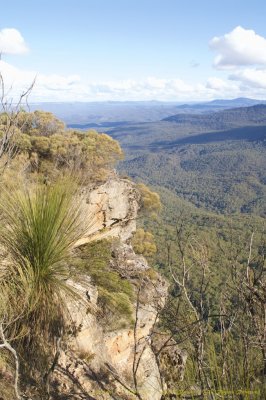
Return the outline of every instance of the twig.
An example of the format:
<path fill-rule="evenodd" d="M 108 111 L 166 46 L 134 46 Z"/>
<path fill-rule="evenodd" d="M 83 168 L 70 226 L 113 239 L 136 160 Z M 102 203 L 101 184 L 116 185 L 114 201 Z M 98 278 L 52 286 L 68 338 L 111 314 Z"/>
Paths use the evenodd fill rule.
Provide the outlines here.
<path fill-rule="evenodd" d="M 10 352 L 13 356 L 15 361 L 15 377 L 14 386 L 15 394 L 17 399 L 20 400 L 22 399 L 19 393 L 19 387 L 18 389 L 19 383 L 19 361 L 16 350 L 13 348 L 7 340 L 5 336 L 2 323 L 0 323 L 0 336 L 3 343 L 1 344 L 0 345 L 0 349 L 3 348 L 4 348 Z"/>

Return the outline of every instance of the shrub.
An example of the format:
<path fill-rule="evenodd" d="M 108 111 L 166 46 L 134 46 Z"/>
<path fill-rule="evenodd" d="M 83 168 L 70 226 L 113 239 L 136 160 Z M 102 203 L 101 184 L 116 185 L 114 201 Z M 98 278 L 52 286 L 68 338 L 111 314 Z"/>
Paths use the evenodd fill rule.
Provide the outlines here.
<path fill-rule="evenodd" d="M 138 228 L 133 238 L 132 243 L 134 249 L 136 253 L 141 254 L 146 257 L 150 257 L 154 255 L 155 254 L 157 250 L 156 245 L 154 241 L 154 237 L 152 233 L 144 230 L 145 229 L 140 228 L 139 230 Z"/>
<path fill-rule="evenodd" d="M 87 244 L 78 249 L 77 252 L 76 265 L 88 274 L 91 278 L 93 283 L 97 286 L 98 292 L 98 303 L 101 310 L 105 315 L 111 314 L 115 327 L 118 326 L 117 322 L 123 317 L 127 322 L 131 322 L 132 312 L 132 301 L 134 298 L 134 294 L 132 284 L 127 280 L 122 278 L 117 271 L 113 270 L 110 266 L 110 262 L 112 255 L 112 243 L 107 239 Z"/>
<path fill-rule="evenodd" d="M 141 194 L 141 208 L 144 213 L 148 213 L 153 215 L 155 216 L 161 211 L 162 205 L 161 203 L 159 194 L 155 192 L 152 192 L 145 184 L 141 183 L 140 182 L 137 186 L 137 187 Z"/>
<path fill-rule="evenodd" d="M 49 346 L 53 346 L 54 336 L 61 336 L 65 325 L 65 314 L 66 310 L 65 301 L 67 295 L 74 295 L 73 291 L 66 283 L 70 273 L 69 264 L 73 246 L 83 233 L 83 227 L 80 221 L 79 205 L 74 201 L 75 188 L 65 179 L 54 186 L 39 185 L 33 192 L 26 189 L 16 190 L 2 194 L 0 208 L 3 223 L 0 230 L 0 243 L 9 255 L 8 268 L 0 278 L 0 289 L 8 298 L 6 314 L 13 313 L 15 322 L 11 326 L 14 331 L 14 336 L 22 338 L 16 341 L 24 357 L 30 357 L 30 366 L 44 362 L 45 356 L 49 354 Z M 3 314 L 6 310 L 0 310 Z"/>

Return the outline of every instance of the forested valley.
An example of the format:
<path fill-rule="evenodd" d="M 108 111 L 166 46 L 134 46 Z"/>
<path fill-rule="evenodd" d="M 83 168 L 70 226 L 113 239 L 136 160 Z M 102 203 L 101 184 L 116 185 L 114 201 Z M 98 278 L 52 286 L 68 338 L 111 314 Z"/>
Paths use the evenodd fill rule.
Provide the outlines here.
<path fill-rule="evenodd" d="M 266 400 L 266 46 L 266 0 L 181 1 L 175 0 L 63 0 L 30 1 L 13 0 L 1 2 L 0 53 L 0 400 Z"/>
<path fill-rule="evenodd" d="M 1 263 L 0 326 L 0 392 L 4 400 L 23 399 L 133 399 L 146 400 L 156 395 L 158 399 L 264 399 L 266 392 L 266 323 L 265 216 L 266 178 L 265 171 L 266 149 L 266 105 L 256 105 L 202 114 L 183 113 L 152 122 L 107 124 L 104 129 L 108 134 L 89 129 L 66 128 L 64 123 L 48 112 L 18 110 L 0 114 L 0 159 L 2 192 L 0 198 L 1 227 L 0 236 Z M 105 340 L 122 333 L 131 338 L 131 357 L 119 378 L 114 366 L 101 360 L 108 346 L 73 353 L 69 357 L 69 343 L 76 343 L 83 333 L 83 320 L 78 325 L 68 311 L 74 303 L 84 308 L 84 319 L 89 318 Z M 112 217 L 114 205 L 107 196 L 117 196 L 119 185 L 128 188 L 127 199 L 134 212 L 126 217 Z M 84 211 L 94 190 L 98 190 L 95 202 L 96 209 L 102 201 L 101 227 L 95 235 L 93 216 L 87 227 Z M 143 315 L 152 311 L 156 315 L 144 337 L 142 333 L 149 320 L 142 321 Z M 156 387 L 144 392 L 145 381 L 152 379 L 156 367 Z M 127 228 L 137 217 L 137 228 L 131 241 Z M 151 375 L 139 376 L 139 369 L 145 372 L 152 359 L 154 363 Z M 148 349 L 153 356 L 142 365 L 142 357 Z M 91 228 L 96 238 L 88 240 L 85 234 Z M 121 230 L 113 239 L 112 230 L 118 226 Z M 86 288 L 81 301 L 81 287 L 88 282 Z M 122 244 L 121 232 L 127 235 Z M 97 299 L 92 302 L 97 289 Z M 111 218 L 107 218 L 108 206 Z"/>
<path fill-rule="evenodd" d="M 170 296 L 160 324 L 169 329 L 179 344 L 189 355 L 186 372 L 181 386 L 186 396 L 186 389 L 198 383 L 211 396 L 205 398 L 232 398 L 259 399 L 265 397 L 265 351 L 266 327 L 265 310 L 266 292 L 265 261 L 266 169 L 266 108 L 263 104 L 204 114 L 178 114 L 158 122 L 135 124 L 110 128 L 109 133 L 123 144 L 127 158 L 119 164 L 120 172 L 148 185 L 161 196 L 162 212 L 152 218 L 145 218 L 139 223 L 140 233 L 136 234 L 136 243 L 149 260 L 170 281 Z M 156 251 L 150 251 L 151 241 L 156 247 Z M 150 232 L 150 237 L 145 239 L 145 233 Z M 218 391 L 211 395 L 213 387 Z M 181 394 L 179 385 L 177 391 Z"/>

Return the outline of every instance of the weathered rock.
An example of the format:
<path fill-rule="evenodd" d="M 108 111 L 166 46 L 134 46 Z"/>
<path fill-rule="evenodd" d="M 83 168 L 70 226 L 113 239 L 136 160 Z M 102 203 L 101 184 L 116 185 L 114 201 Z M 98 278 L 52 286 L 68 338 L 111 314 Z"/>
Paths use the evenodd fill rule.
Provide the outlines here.
<path fill-rule="evenodd" d="M 163 382 L 165 387 L 168 391 L 175 390 L 177 382 L 183 381 L 184 377 L 185 368 L 188 355 L 186 351 L 180 348 L 172 337 L 159 335 L 154 334 L 152 337 L 152 347 L 153 351 L 157 356 L 157 360 L 160 371 L 161 378 Z"/>
<path fill-rule="evenodd" d="M 139 207 L 140 194 L 133 183 L 126 179 L 113 178 L 108 180 L 106 183 L 96 188 L 84 190 L 82 196 L 83 210 L 84 216 L 87 220 L 88 229 L 86 234 L 82 239 L 77 242 L 77 246 L 87 243 L 93 240 L 97 240 L 109 237 L 117 237 L 123 242 L 129 241 L 128 240 L 136 229 L 136 220 Z"/>
<path fill-rule="evenodd" d="M 162 393 L 160 375 L 156 360 L 151 347 L 150 335 L 158 313 L 158 308 L 162 307 L 167 291 L 167 286 L 164 280 L 155 272 L 151 278 L 149 274 L 150 268 L 143 257 L 135 254 L 129 242 L 130 237 L 136 228 L 136 220 L 140 195 L 131 181 L 116 178 L 99 187 L 83 193 L 83 200 L 84 214 L 93 221 L 85 236 L 75 245 L 79 246 L 92 241 L 109 237 L 117 238 L 120 242 L 114 249 L 111 267 L 119 273 L 122 278 L 129 279 L 135 288 L 137 300 L 133 311 L 136 325 L 110 332 L 103 328 L 97 312 L 98 308 L 97 301 L 98 294 L 97 289 L 91 282 L 89 277 L 85 277 L 82 283 L 72 283 L 81 298 L 68 304 L 69 314 L 76 329 L 75 336 L 68 341 L 67 348 L 61 355 L 56 373 L 56 382 L 61 392 L 66 394 L 77 388 L 87 399 L 114 399 L 110 393 L 116 393 L 116 399 L 135 399 L 134 391 L 136 388 L 144 400 L 160 400 Z M 73 398 L 85 398 L 81 396 Z"/>

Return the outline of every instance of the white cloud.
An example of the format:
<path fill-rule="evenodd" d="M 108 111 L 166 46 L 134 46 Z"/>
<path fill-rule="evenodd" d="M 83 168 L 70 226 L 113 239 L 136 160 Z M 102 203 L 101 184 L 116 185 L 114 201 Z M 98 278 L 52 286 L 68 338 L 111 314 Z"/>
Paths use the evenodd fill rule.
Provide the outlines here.
<path fill-rule="evenodd" d="M 34 71 L 21 70 L 6 62 L 0 60 L 0 70 L 3 76 L 6 88 L 13 87 L 13 95 L 18 95 L 24 90 L 29 87 L 36 76 L 36 82 L 30 97 L 37 101 L 66 101 L 115 100 L 152 100 L 156 99 L 167 100 L 177 100 L 199 98 L 202 94 L 202 88 L 198 85 L 190 85 L 180 79 L 162 79 L 154 77 L 149 77 L 140 81 L 134 80 L 91 82 L 82 81 L 78 75 L 64 76 L 54 74 L 50 75 L 40 74 Z"/>
<path fill-rule="evenodd" d="M 190 101 L 211 100 L 215 98 L 231 98 L 241 96 L 247 96 L 259 98 L 265 97 L 266 79 L 266 39 L 258 35 L 252 30 L 247 30 L 239 26 L 231 32 L 219 37 L 214 37 L 210 43 L 210 47 L 219 53 L 214 62 L 217 69 L 235 68 L 226 80 L 216 76 L 208 78 L 206 82 L 190 83 L 179 78 L 165 79 L 151 76 L 141 80 L 128 79 L 124 80 L 91 82 L 83 80 L 77 75 L 71 75 L 67 76 L 55 74 L 46 74 L 20 69 L 0 59 L 0 71 L 4 79 L 6 93 L 15 100 L 24 91 L 28 88 L 36 78 L 35 84 L 30 96 L 30 101 L 84 101 L 133 100 Z M 17 29 L 1 29 L 0 34 L 0 52 L 11 54 L 24 54 L 28 49 L 22 36 Z M 253 65 L 257 68 L 244 68 L 245 65 Z M 258 70 L 258 64 L 263 66 Z M 192 64 L 193 68 L 199 64 Z"/>
<path fill-rule="evenodd" d="M 240 70 L 230 75 L 229 74 L 229 79 L 241 82 L 242 86 L 244 87 L 251 88 L 266 89 L 266 69 L 257 70 L 255 69 L 250 68 L 248 69 Z"/>
<path fill-rule="evenodd" d="M 260 87 L 265 87 L 266 81 L 266 70 L 256 71 L 256 75 L 252 69 L 242 71 L 242 75 L 237 71 L 227 79 L 222 79 L 218 77 L 211 77 L 204 83 L 199 82 L 194 84 L 188 83 L 178 78 L 172 79 L 164 79 L 156 77 L 151 77 L 141 80 L 125 80 L 111 81 L 89 82 L 84 81 L 77 75 L 66 76 L 54 74 L 39 74 L 35 71 L 22 70 L 4 61 L 0 61 L 0 70 L 4 78 L 5 86 L 9 96 L 16 99 L 22 91 L 28 88 L 36 77 L 36 82 L 30 96 L 30 102 L 53 101 L 101 101 L 116 100 L 120 101 L 127 100 L 150 100 L 173 101 L 190 101 L 211 100 L 215 98 L 231 98 L 241 96 L 264 97 L 264 93 Z M 10 87 L 14 88 L 9 92 Z"/>
<path fill-rule="evenodd" d="M 13 28 L 5 28 L 0 31 L 0 53 L 7 54 L 22 54 L 28 52 L 28 49 L 24 39 L 19 31 Z"/>
<path fill-rule="evenodd" d="M 228 69 L 236 67 L 252 65 L 266 65 L 266 39 L 260 35 L 256 34 L 254 30 L 243 29 L 240 25 L 231 31 L 231 32 L 219 37 L 215 37 L 209 42 L 210 48 L 218 52 L 218 54 L 215 58 L 214 65 L 217 69 Z"/>
<path fill-rule="evenodd" d="M 35 71 L 21 70 L 6 62 L 0 59 L 0 71 L 3 77 L 6 93 L 16 98 L 24 91 L 35 81 L 35 83 L 31 95 L 33 98 L 37 98 L 44 101 L 51 99 L 58 99 L 65 97 L 67 93 L 73 93 L 73 96 L 77 94 L 78 96 L 80 77 L 77 75 L 64 76 L 53 74 L 49 75 L 39 74 Z"/>
<path fill-rule="evenodd" d="M 218 91 L 223 90 L 232 90 L 232 84 L 229 82 L 217 77 L 211 77 L 207 79 L 206 87 L 207 89 L 218 90 Z"/>

